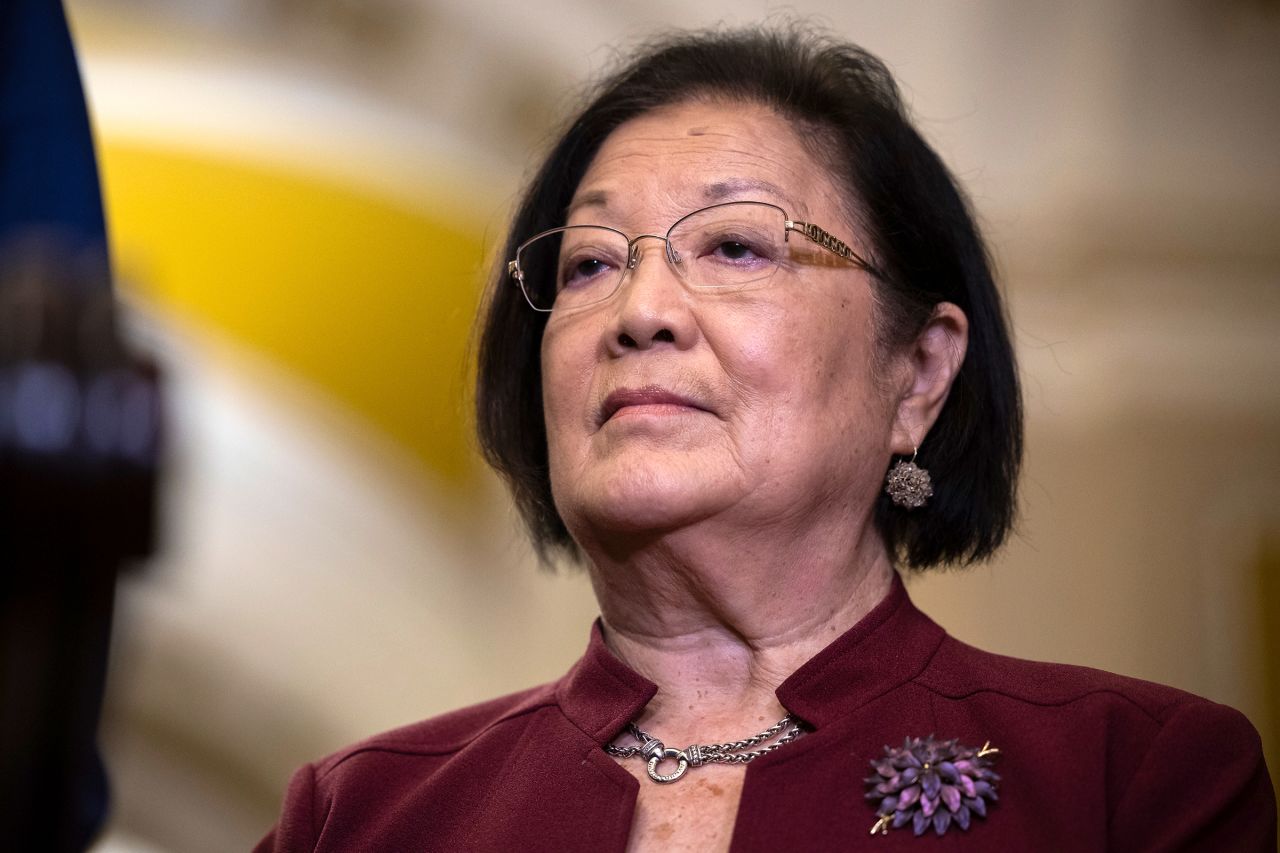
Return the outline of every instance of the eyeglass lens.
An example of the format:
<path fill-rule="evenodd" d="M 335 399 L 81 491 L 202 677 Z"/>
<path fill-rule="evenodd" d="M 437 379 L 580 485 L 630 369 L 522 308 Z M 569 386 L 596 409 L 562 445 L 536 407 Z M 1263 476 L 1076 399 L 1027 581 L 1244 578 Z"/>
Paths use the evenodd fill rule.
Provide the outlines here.
<path fill-rule="evenodd" d="M 675 223 L 669 231 L 670 260 L 676 273 L 689 285 L 702 288 L 731 288 L 769 279 L 784 260 L 787 248 L 784 212 L 769 204 L 750 202 L 732 202 L 695 211 Z M 568 226 L 542 235 L 524 245 L 517 254 L 517 263 L 525 277 L 523 285 L 532 305 L 542 310 L 580 308 L 608 299 L 618 288 L 628 265 L 630 249 L 626 235 L 605 226 Z M 637 242 L 642 260 L 647 255 L 644 237 Z"/>

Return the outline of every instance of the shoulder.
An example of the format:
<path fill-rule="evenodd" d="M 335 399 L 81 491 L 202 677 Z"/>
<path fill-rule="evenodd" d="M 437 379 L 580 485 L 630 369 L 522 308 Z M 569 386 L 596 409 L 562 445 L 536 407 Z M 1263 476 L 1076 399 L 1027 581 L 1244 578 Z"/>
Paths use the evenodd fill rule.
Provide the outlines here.
<path fill-rule="evenodd" d="M 932 693 L 936 721 L 992 732 L 1002 750 L 1002 776 L 1040 779 L 1039 784 L 1066 786 L 1056 794 L 1077 799 L 1095 796 L 1106 813 L 1110 843 L 1115 849 L 1242 850 L 1274 849 L 1276 805 L 1258 733 L 1246 717 L 1235 709 L 1175 688 L 1086 667 L 1029 661 L 985 652 L 947 637 L 914 683 Z M 1044 774 L 1025 757 L 1054 761 L 1055 774 Z M 1091 780 L 1089 792 L 1081 791 L 1078 780 Z"/>
<path fill-rule="evenodd" d="M 313 764 L 315 775 L 318 782 L 356 761 L 364 764 L 378 756 L 429 757 L 447 757 L 464 749 L 479 739 L 510 723 L 516 723 L 541 709 L 555 704 L 555 690 L 557 681 L 493 699 L 371 736 L 337 751 Z"/>
<path fill-rule="evenodd" d="M 554 704 L 557 681 L 458 710 L 369 737 L 297 770 L 288 784 L 278 823 L 255 849 L 258 853 L 313 850 L 322 836 L 333 841 L 326 849 L 371 849 L 369 839 L 384 838 L 384 849 L 405 849 L 396 841 L 400 818 L 394 804 L 419 798 L 455 763 L 490 766 L 520 737 L 528 721 Z M 488 753 L 476 760 L 476 751 Z"/>
<path fill-rule="evenodd" d="M 1215 708 L 1243 718 L 1231 709 L 1177 688 L 1084 666 L 1033 661 L 983 651 L 947 636 L 926 668 L 916 679 L 917 683 L 944 697 L 958 699 L 989 694 L 1033 706 L 1054 707 L 1084 703 L 1125 707 L 1156 724 L 1181 711 L 1194 708 Z"/>
<path fill-rule="evenodd" d="M 1253 726 L 1240 711 L 1180 689 L 1084 666 L 1032 661 L 983 651 L 947 636 L 926 668 L 913 681 L 943 699 L 962 700 L 989 708 L 999 704 L 1029 721 L 1064 712 L 1072 715 L 1076 730 L 1101 727 L 1135 747 L 1159 735 L 1183 731 L 1188 736 L 1203 736 L 1210 733 L 1219 741 L 1227 737 L 1239 744 L 1255 744 L 1260 751 L 1260 740 Z"/>

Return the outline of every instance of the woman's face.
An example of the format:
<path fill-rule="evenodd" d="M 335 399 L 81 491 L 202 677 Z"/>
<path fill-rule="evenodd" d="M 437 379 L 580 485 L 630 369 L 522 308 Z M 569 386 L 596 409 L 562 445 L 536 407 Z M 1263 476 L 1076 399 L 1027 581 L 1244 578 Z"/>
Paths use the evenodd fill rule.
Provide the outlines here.
<path fill-rule="evenodd" d="M 780 267 L 767 286 L 725 292 L 688 288 L 668 264 L 660 240 L 640 240 L 641 258 L 609 300 L 576 312 L 551 314 L 542 339 L 543 394 L 553 495 L 560 514 L 579 542 L 644 531 L 668 531 L 713 518 L 754 532 L 766 525 L 805 525 L 821 514 L 839 514 L 846 523 L 868 519 L 891 454 L 892 395 L 874 374 L 873 300 L 869 275 L 792 233 L 791 246 L 819 261 Z M 843 211 L 838 184 L 800 142 L 788 123 L 766 107 L 741 103 L 692 102 L 658 110 L 627 122 L 607 138 L 575 192 L 568 224 L 607 224 L 629 235 L 664 234 L 679 217 L 718 201 L 768 201 L 784 209 L 790 218 L 818 224 L 866 256 L 865 247 Z M 891 363 L 881 378 L 895 376 Z"/>

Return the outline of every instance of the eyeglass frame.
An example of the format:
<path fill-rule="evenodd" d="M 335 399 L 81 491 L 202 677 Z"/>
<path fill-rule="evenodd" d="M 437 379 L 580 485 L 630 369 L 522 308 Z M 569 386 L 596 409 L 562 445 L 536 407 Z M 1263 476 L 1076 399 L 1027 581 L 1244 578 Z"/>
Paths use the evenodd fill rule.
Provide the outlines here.
<path fill-rule="evenodd" d="M 617 234 L 627 241 L 628 257 L 625 269 L 634 270 L 639 261 L 638 242 L 644 239 L 655 239 L 663 241 L 668 263 L 676 263 L 669 234 L 681 223 L 694 216 L 716 208 L 742 204 L 752 204 L 773 208 L 782 214 L 784 222 L 784 243 L 789 243 L 789 236 L 793 231 L 802 234 L 813 243 L 873 275 L 879 276 L 877 269 L 844 242 L 816 224 L 792 220 L 781 206 L 768 202 L 749 200 L 734 200 L 714 204 L 692 211 L 678 218 L 667 230 L 666 235 L 642 234 L 632 238 L 620 230 L 609 226 L 588 223 L 560 226 L 539 232 L 523 242 L 516 248 L 516 258 L 507 262 L 507 272 L 519 286 L 527 304 L 534 310 L 543 313 L 552 313 L 556 308 L 538 308 L 533 302 L 525 285 L 524 271 L 520 269 L 518 261 L 521 252 L 534 242 L 546 236 L 579 228 L 600 228 Z M 605 298 L 582 307 L 600 304 L 608 300 L 616 293 L 616 289 Z"/>

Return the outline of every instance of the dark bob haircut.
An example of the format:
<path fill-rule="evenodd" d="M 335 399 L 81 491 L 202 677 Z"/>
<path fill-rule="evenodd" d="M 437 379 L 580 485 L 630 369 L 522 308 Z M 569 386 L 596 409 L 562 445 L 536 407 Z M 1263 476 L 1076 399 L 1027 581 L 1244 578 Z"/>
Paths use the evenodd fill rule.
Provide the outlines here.
<path fill-rule="evenodd" d="M 512 258 L 520 242 L 534 234 L 563 224 L 569 202 L 600 145 L 621 123 L 661 107 L 702 98 L 760 103 L 799 125 L 802 135 L 847 195 L 850 219 L 858 224 L 876 270 L 876 328 L 882 353 L 914 340 L 939 302 L 954 302 L 970 319 L 968 352 L 937 422 L 920 449 L 918 463 L 931 472 L 936 492 L 927 507 L 911 511 L 896 508 L 882 492 L 874 515 L 877 528 L 897 565 L 918 569 L 987 559 L 1003 542 L 1013 523 L 1022 446 L 1021 397 L 1004 312 L 985 246 L 964 195 L 944 164 L 911 124 L 893 78 L 880 60 L 858 47 L 797 26 L 780 28 L 680 33 L 654 41 L 594 90 L 586 107 L 568 125 L 532 179 L 515 214 L 500 262 Z M 495 271 L 482 323 L 478 350 L 477 429 L 485 458 L 508 482 L 542 560 L 557 551 L 576 556 L 577 548 L 553 504 L 542 399 L 540 342 L 547 315 L 531 311 L 501 262 Z M 552 270 L 527 270 L 531 282 L 553 275 Z"/>

